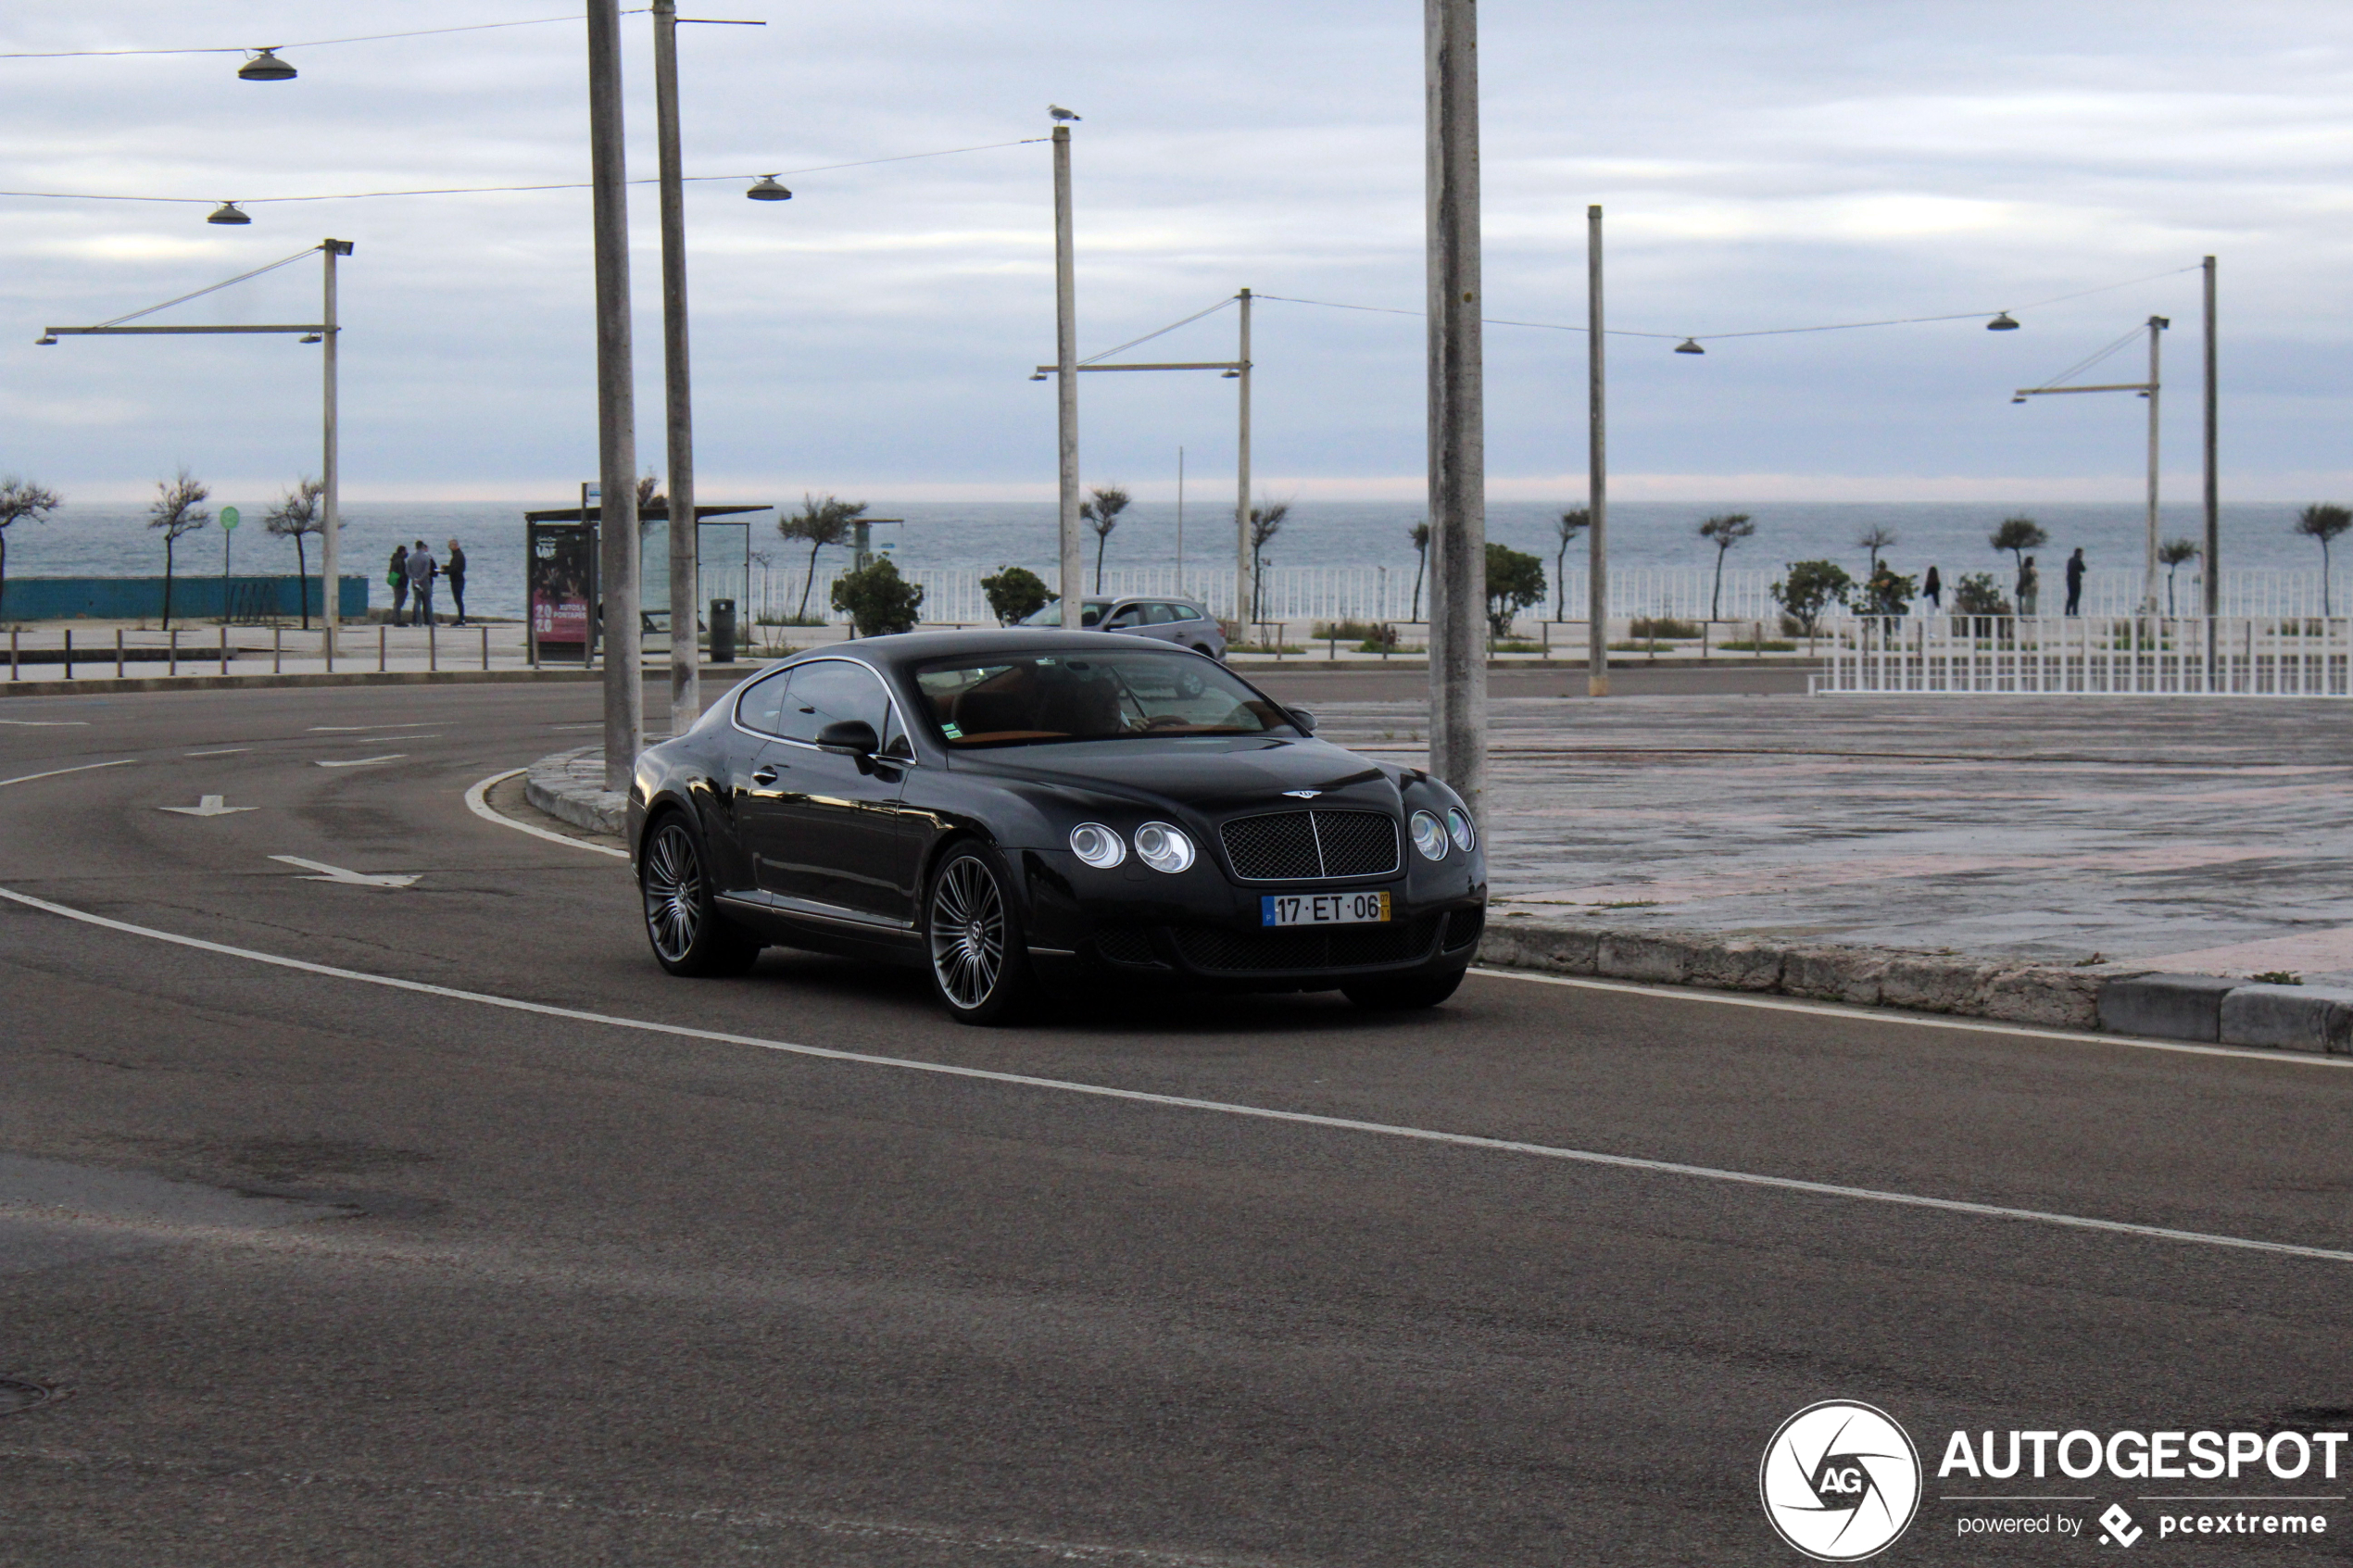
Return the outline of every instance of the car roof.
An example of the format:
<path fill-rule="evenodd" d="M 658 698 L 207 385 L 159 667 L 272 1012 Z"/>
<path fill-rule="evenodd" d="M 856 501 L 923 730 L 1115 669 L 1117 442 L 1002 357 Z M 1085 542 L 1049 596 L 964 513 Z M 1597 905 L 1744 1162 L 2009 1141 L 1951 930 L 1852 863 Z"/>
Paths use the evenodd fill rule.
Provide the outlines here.
<path fill-rule="evenodd" d="M 1105 633 L 1016 627 L 907 633 L 821 646 L 794 656 L 793 663 L 824 657 L 846 657 L 899 671 L 933 659 L 970 656 L 977 657 L 1063 650 L 1102 653 Z M 1147 637 L 1125 638 L 1127 651 L 1191 658 L 1200 657 Z"/>

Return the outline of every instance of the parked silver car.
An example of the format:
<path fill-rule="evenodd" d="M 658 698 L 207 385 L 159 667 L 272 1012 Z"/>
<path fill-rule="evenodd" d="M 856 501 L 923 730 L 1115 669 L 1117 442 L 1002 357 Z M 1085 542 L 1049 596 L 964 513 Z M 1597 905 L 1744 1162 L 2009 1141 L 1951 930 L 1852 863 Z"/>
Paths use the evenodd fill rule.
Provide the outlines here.
<path fill-rule="evenodd" d="M 1089 597 L 1082 601 L 1082 625 L 1086 628 L 1158 638 L 1222 660 L 1227 647 L 1221 625 L 1200 603 L 1186 598 L 1160 596 L 1130 596 L 1122 597 Z M 1061 605 L 1057 603 L 1046 606 L 1020 623 L 1026 627 L 1057 629 L 1063 624 Z"/>

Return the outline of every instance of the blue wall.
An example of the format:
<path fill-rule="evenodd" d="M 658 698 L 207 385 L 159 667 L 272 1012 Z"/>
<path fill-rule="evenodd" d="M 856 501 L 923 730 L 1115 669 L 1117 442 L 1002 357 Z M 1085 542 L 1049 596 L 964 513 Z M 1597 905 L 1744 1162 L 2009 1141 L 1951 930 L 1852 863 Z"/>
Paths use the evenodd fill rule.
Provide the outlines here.
<path fill-rule="evenodd" d="M 0 620 L 27 621 L 74 619 L 152 621 L 161 617 L 165 579 L 159 577 L 9 578 L 0 592 Z M 322 583 L 315 577 L 239 575 L 228 581 L 249 599 L 256 584 L 263 595 L 264 613 L 296 617 L 303 612 L 299 592 L 308 599 L 308 612 L 315 617 L 322 612 Z M 218 574 L 175 576 L 171 594 L 173 619 L 217 620 L 223 615 L 224 580 Z M 346 620 L 363 620 L 368 612 L 371 578 L 347 574 L 341 579 L 338 611 Z"/>

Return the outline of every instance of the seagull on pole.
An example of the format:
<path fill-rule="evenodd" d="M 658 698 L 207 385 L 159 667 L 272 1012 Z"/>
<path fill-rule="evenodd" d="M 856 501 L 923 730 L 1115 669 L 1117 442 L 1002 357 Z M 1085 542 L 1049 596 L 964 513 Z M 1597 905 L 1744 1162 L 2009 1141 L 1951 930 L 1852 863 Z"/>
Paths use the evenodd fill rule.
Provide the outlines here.
<path fill-rule="evenodd" d="M 1078 121 L 1082 117 L 1060 106 L 1049 105 L 1050 115 L 1055 121 Z"/>

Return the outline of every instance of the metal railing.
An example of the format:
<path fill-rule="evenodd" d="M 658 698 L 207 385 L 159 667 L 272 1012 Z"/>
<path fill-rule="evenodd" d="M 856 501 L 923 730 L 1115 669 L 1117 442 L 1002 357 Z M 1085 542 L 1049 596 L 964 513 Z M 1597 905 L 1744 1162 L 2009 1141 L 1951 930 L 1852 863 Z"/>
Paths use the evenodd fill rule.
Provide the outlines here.
<path fill-rule="evenodd" d="M 1810 679 L 1815 695 L 1857 694 L 2353 696 L 2353 618 L 2272 618 L 1916 616 L 1905 618 L 1863 618 L 1838 629 L 1822 647 L 1823 670 Z"/>

